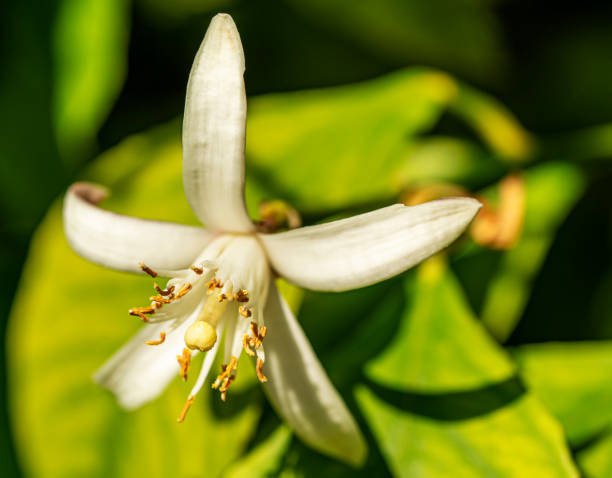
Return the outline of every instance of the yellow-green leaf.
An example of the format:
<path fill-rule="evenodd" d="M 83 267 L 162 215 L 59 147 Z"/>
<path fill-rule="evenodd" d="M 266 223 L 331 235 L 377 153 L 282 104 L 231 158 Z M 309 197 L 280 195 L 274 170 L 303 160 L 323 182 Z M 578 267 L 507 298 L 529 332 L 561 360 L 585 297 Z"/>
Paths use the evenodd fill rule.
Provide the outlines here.
<path fill-rule="evenodd" d="M 514 351 L 522 376 L 529 388 L 540 400 L 560 421 L 571 444 L 578 445 L 592 438 L 612 425 L 612 342 L 582 342 L 580 343 L 550 343 L 521 346 Z"/>
<path fill-rule="evenodd" d="M 492 342 L 486 331 L 475 318 L 464 297 L 459 282 L 447 271 L 444 258 L 434 257 L 420 267 L 415 277 L 406 281 L 404 293 L 407 306 L 394 339 L 380 355 L 366 365 L 366 375 L 378 383 L 394 389 L 438 391 L 461 390 L 480 387 L 512 378 L 515 372 L 513 365 L 496 344 Z"/>
<path fill-rule="evenodd" d="M 253 175 L 303 212 L 325 212 L 377 201 L 392 201 L 404 188 L 419 182 L 432 180 L 470 183 L 485 178 L 495 178 L 503 168 L 491 153 L 487 154 L 482 150 L 487 138 L 480 144 L 442 136 L 427 136 L 442 114 L 461 93 L 463 86 L 444 73 L 426 69 L 412 69 L 401 71 L 370 81 L 354 85 L 284 94 L 277 94 L 254 98 L 250 101 L 247 134 L 247 167 Z M 481 102 L 503 117 L 507 114 L 493 102 L 481 97 Z M 463 108 L 460 104 L 452 107 L 456 110 Z"/>
<path fill-rule="evenodd" d="M 370 381 L 357 387 L 356 396 L 359 405 L 388 465 L 396 477 L 425 478 L 455 476 L 481 478 L 486 477 L 576 477 L 577 473 L 565 444 L 561 428 L 534 396 L 525 392 L 517 378 L 512 375 L 513 369 L 504 353 L 478 324 L 467 306 L 460 287 L 441 258 L 434 258 L 420 267 L 412 282 L 408 280 L 406 290 L 406 307 L 395 339 L 388 349 L 367 366 L 366 371 Z"/>
<path fill-rule="evenodd" d="M 79 159 L 83 159 L 87 149 L 91 148 L 98 130 L 104 121 L 121 89 L 126 73 L 130 2 L 126 0 L 62 0 L 59 4 L 59 8 L 54 27 L 53 46 L 55 80 L 54 99 L 54 121 L 58 143 L 65 160 L 70 164 Z"/>

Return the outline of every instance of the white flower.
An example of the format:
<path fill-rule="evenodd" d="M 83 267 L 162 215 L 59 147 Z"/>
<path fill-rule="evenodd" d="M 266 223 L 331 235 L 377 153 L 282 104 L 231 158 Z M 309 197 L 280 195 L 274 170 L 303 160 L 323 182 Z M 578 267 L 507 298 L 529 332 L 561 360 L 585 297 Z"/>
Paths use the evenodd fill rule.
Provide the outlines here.
<path fill-rule="evenodd" d="M 89 260 L 114 269 L 171 277 L 163 290 L 158 284 L 150 306 L 131 309 L 130 313 L 148 322 L 141 332 L 109 360 L 95 376 L 95 381 L 113 391 L 124 408 L 133 409 L 156 397 L 179 371 L 185 378 L 192 352 L 207 351 L 199 376 L 178 421 L 183 419 L 186 411 L 207 378 L 223 332 L 225 332 L 224 368 L 213 385 L 225 397 L 242 350 L 255 357 L 257 374 L 276 410 L 305 442 L 323 452 L 357 465 L 366 457 L 366 445 L 358 427 L 316 357 L 298 322 L 277 290 L 274 279 L 277 274 L 302 287 L 325 291 L 341 291 L 367 286 L 400 273 L 443 248 L 460 235 L 481 206 L 471 198 L 445 199 L 411 207 L 398 204 L 346 219 L 274 234 L 258 233 L 243 204 L 246 101 L 243 78 L 244 57 L 239 35 L 231 17 L 222 13 L 214 17 L 194 61 L 187 89 L 183 134 L 183 175 L 185 194 L 195 214 L 206 228 L 132 218 L 105 211 L 95 206 L 107 194 L 102 187 L 81 182 L 71 186 L 64 201 L 64 226 L 71 248 Z"/>

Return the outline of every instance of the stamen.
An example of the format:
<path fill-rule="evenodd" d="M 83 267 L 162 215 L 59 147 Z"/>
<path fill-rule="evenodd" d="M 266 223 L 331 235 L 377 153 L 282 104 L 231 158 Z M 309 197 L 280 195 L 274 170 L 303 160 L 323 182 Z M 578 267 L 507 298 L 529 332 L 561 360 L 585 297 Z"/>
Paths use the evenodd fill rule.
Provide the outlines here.
<path fill-rule="evenodd" d="M 258 329 L 256 322 L 251 322 L 250 327 L 252 337 L 245 333 L 243 336 L 242 342 L 244 350 L 249 356 L 254 357 L 255 353 L 252 348 L 259 349 L 261 346 L 267 332 L 267 328 L 264 326 Z"/>
<path fill-rule="evenodd" d="M 214 278 L 206 284 L 208 288 L 207 295 L 211 295 L 216 288 L 223 288 L 223 284 L 216 278 Z"/>
<path fill-rule="evenodd" d="M 257 358 L 256 367 L 257 376 L 260 382 L 263 383 L 267 382 L 268 380 L 263 373 L 262 369 L 264 361 L 260 358 Z"/>
<path fill-rule="evenodd" d="M 221 393 L 221 398 L 224 402 L 226 398 L 226 393 L 229 387 L 234 380 L 236 376 L 232 374 L 237 368 L 237 358 L 234 356 L 232 356 L 228 365 L 222 365 L 222 373 L 218 375 L 215 381 L 212 385 L 212 389 L 218 389 Z"/>
<path fill-rule="evenodd" d="M 226 294 L 222 294 L 224 293 L 217 295 L 219 303 L 220 302 L 223 302 L 225 300 L 229 300 L 229 299 Z"/>
<path fill-rule="evenodd" d="M 181 298 L 187 294 L 192 288 L 192 287 L 191 283 L 185 283 L 179 290 L 176 295 L 176 299 L 174 300 L 177 300 Z"/>
<path fill-rule="evenodd" d="M 192 265 L 191 264 L 190 269 L 198 275 L 204 274 L 203 273 L 203 268 L 195 266 L 196 265 Z"/>
<path fill-rule="evenodd" d="M 162 331 L 161 333 L 160 331 L 160 339 L 158 340 L 147 341 L 146 344 L 147 345 L 154 346 L 162 344 L 165 340 L 166 336 L 166 333 Z"/>
<path fill-rule="evenodd" d="M 167 296 L 171 295 L 175 288 L 174 284 L 167 289 L 161 289 L 157 283 L 154 283 L 153 288 L 157 291 L 159 295 L 166 296 Z"/>
<path fill-rule="evenodd" d="M 149 299 L 150 300 L 155 302 L 159 304 L 167 304 L 172 303 L 174 299 L 172 298 L 166 298 L 161 295 L 156 295 L 158 296 L 150 296 Z"/>
<path fill-rule="evenodd" d="M 250 344 L 251 340 L 248 334 L 244 334 L 243 337 L 242 341 L 243 347 L 245 351 L 249 356 L 253 357 L 255 356 L 255 352 L 250 348 Z"/>
<path fill-rule="evenodd" d="M 250 309 L 247 308 L 243 306 L 240 306 L 239 308 L 239 312 L 243 317 L 247 318 L 251 317 L 252 313 L 251 313 Z"/>
<path fill-rule="evenodd" d="M 241 290 L 234 294 L 234 299 L 239 302 L 248 302 L 249 300 L 248 295 L 248 291 L 246 290 Z"/>
<path fill-rule="evenodd" d="M 129 315 L 136 316 L 140 317 L 143 322 L 148 322 L 149 319 L 145 314 L 153 315 L 155 313 L 155 309 L 151 306 L 147 307 L 136 307 L 128 310 Z"/>
<path fill-rule="evenodd" d="M 188 411 L 191 405 L 194 401 L 195 400 L 195 396 L 194 395 L 190 395 L 187 400 L 177 420 L 178 424 L 183 422 Z"/>
<path fill-rule="evenodd" d="M 157 272 L 152 269 L 141 262 L 139 262 L 139 266 L 143 272 L 147 273 L 149 275 L 154 278 L 158 276 Z"/>
<path fill-rule="evenodd" d="M 191 351 L 187 348 L 183 348 L 182 356 L 177 354 L 177 360 L 179 364 L 180 368 L 180 374 L 181 378 L 185 381 L 187 380 L 187 375 L 189 370 L 191 357 Z"/>

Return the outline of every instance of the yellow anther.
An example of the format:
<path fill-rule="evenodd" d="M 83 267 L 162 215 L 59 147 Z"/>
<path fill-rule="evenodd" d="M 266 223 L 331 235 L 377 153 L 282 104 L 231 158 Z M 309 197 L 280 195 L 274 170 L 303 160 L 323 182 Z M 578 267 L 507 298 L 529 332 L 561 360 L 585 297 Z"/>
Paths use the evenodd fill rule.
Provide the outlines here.
<path fill-rule="evenodd" d="M 255 356 L 253 349 L 258 349 L 261 345 L 268 329 L 264 326 L 258 329 L 256 322 L 251 322 L 250 327 L 251 332 L 251 336 L 244 334 L 242 339 L 243 347 L 246 353 L 251 356 Z"/>
<path fill-rule="evenodd" d="M 228 299 L 228 298 L 225 293 L 224 295 L 223 293 L 217 296 L 218 300 L 218 302 L 223 302 L 223 301 Z"/>
<path fill-rule="evenodd" d="M 139 266 L 143 272 L 147 273 L 149 275 L 154 278 L 158 276 L 157 272 L 152 269 L 141 262 L 139 262 Z"/>
<path fill-rule="evenodd" d="M 216 288 L 223 288 L 223 284 L 216 278 L 214 278 L 206 284 L 208 288 L 207 295 L 211 295 Z"/>
<path fill-rule="evenodd" d="M 185 333 L 184 338 L 185 343 L 189 349 L 205 352 L 211 349 L 217 341 L 217 335 L 214 327 L 207 322 L 201 320 L 197 320 L 188 327 Z"/>
<path fill-rule="evenodd" d="M 190 268 L 193 272 L 194 272 L 199 275 L 203 274 L 203 269 L 194 265 L 190 266 Z"/>
<path fill-rule="evenodd" d="M 177 360 L 179 364 L 180 368 L 180 374 L 181 378 L 185 381 L 187 380 L 187 375 L 189 370 L 191 357 L 191 353 L 188 348 L 184 348 L 182 354 L 183 355 L 177 355 Z"/>
<path fill-rule="evenodd" d="M 140 317 L 143 322 L 148 322 L 149 319 L 145 314 L 153 315 L 155 313 L 155 309 L 151 306 L 147 307 L 136 307 L 128 310 L 129 315 L 136 316 Z"/>
<path fill-rule="evenodd" d="M 240 291 L 234 294 L 234 300 L 238 301 L 239 302 L 248 302 L 249 300 L 248 295 L 248 291 L 246 290 L 240 290 Z"/>
<path fill-rule="evenodd" d="M 257 358 L 256 366 L 256 370 L 257 376 L 260 382 L 263 383 L 267 382 L 267 378 L 263 373 L 262 369 L 264 361 L 260 358 Z"/>
<path fill-rule="evenodd" d="M 243 317 L 247 318 L 251 317 L 252 313 L 251 312 L 247 307 L 241 306 L 239 308 L 239 312 Z"/>
<path fill-rule="evenodd" d="M 170 296 L 176 287 L 173 285 L 166 289 L 161 289 L 159 285 L 155 282 L 153 286 L 154 288 L 160 296 Z"/>
<path fill-rule="evenodd" d="M 177 300 L 181 298 L 187 294 L 192 288 L 192 287 L 191 283 L 186 283 L 181 286 L 181 287 L 177 292 L 175 300 Z"/>
<path fill-rule="evenodd" d="M 150 296 L 149 299 L 150 300 L 155 302 L 159 304 L 168 304 L 173 302 L 173 299 L 171 298 L 166 298 L 161 295 L 156 295 L 158 296 Z"/>
<path fill-rule="evenodd" d="M 177 422 L 179 423 L 183 422 L 188 411 L 191 405 L 195 399 L 195 396 L 191 395 L 190 395 L 187 400 L 178 418 L 177 417 Z"/>
<path fill-rule="evenodd" d="M 222 365 L 222 373 L 218 375 L 215 381 L 212 385 L 212 389 L 218 389 L 221 393 L 221 398 L 224 402 L 226 398 L 226 393 L 229 387 L 235 378 L 235 374 L 234 376 L 233 373 L 237 368 L 237 358 L 234 356 L 232 356 L 228 365 Z"/>
<path fill-rule="evenodd" d="M 162 344 L 165 340 L 166 336 L 166 333 L 162 331 L 159 335 L 160 335 L 160 339 L 159 340 L 155 340 L 147 341 L 146 344 L 151 346 L 158 345 Z"/>
<path fill-rule="evenodd" d="M 243 347 L 245 351 L 249 356 L 253 357 L 255 356 L 255 352 L 250 348 L 250 344 L 251 340 L 248 334 L 244 334 L 242 340 Z"/>

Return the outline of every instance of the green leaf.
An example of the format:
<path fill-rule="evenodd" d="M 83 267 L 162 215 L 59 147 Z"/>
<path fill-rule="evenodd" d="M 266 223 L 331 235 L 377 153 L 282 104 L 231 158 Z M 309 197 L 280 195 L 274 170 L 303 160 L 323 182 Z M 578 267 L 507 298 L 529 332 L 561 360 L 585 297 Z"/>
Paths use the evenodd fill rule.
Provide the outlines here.
<path fill-rule="evenodd" d="M 525 392 L 516 377 L 509 375 L 513 370 L 506 356 L 483 331 L 467 307 L 460 288 L 441 258 L 434 258 L 421 266 L 413 280 L 406 283 L 406 307 L 395 339 L 387 350 L 367 364 L 366 372 L 371 381 L 356 388 L 356 399 L 395 477 L 426 478 L 451 476 L 472 477 L 569 477 L 577 475 L 564 442 L 560 426 L 531 394 Z"/>
<path fill-rule="evenodd" d="M 293 204 L 302 212 L 311 213 L 329 212 L 374 202 L 392 200 L 409 185 L 432 180 L 458 182 L 469 184 L 498 177 L 504 167 L 495 159 L 496 150 L 487 154 L 479 144 L 442 136 L 426 136 L 454 100 L 462 95 L 462 86 L 446 74 L 426 69 L 411 69 L 397 72 L 374 80 L 354 85 L 317 90 L 263 96 L 252 99 L 249 105 L 247 152 L 249 174 Z M 481 97 L 481 101 L 503 118 L 507 114 L 493 102 Z M 453 107 L 457 111 L 463 110 L 465 101 Z M 510 125 L 505 129 L 520 128 L 508 119 Z M 522 136 L 522 130 L 517 129 L 516 137 Z"/>
<path fill-rule="evenodd" d="M 240 364 L 241 372 L 224 405 L 208 386 L 203 387 L 183 424 L 177 424 L 176 419 L 196 378 L 202 358 L 194 360 L 188 384 L 176 379 L 162 396 L 133 413 L 122 412 L 109 392 L 93 384 L 91 374 L 142 325 L 126 313 L 129 307 L 142 304 L 153 290 L 151 279 L 110 271 L 87 262 L 69 249 L 62 230 L 60 204 L 55 204 L 34 237 L 8 330 L 8 369 L 10 384 L 10 412 L 21 462 L 28 477 L 217 476 L 241 454 L 252 434 L 260 412 L 262 395 L 247 361 Z M 192 216 L 182 192 L 180 149 L 176 140 L 178 129 L 174 125 L 128 139 L 98 161 L 86 177 L 110 186 L 114 196 L 105 204 L 121 213 L 190 222 Z"/>
<path fill-rule="evenodd" d="M 292 433 L 290 429 L 284 425 L 280 425 L 267 439 L 257 445 L 253 450 L 231 466 L 223 476 L 223 478 L 262 478 L 272 476 L 276 476 L 275 472 L 279 469 L 282 460 L 291 442 Z"/>
<path fill-rule="evenodd" d="M 456 280 L 447 270 L 442 258 L 436 257 L 423 264 L 414 280 L 407 280 L 404 292 L 407 305 L 399 329 L 383 353 L 368 363 L 365 370 L 368 377 L 382 385 L 401 390 L 446 391 L 481 387 L 511 378 L 515 374 L 514 366 L 492 341 L 480 323 L 475 320 Z"/>
<path fill-rule="evenodd" d="M 511 404 L 492 412 L 457 421 L 437 419 L 434 409 L 431 415 L 411 411 L 411 403 L 407 400 L 407 406 L 402 404 L 402 398 L 393 404 L 379 396 L 367 386 L 360 386 L 356 393 L 358 401 L 396 478 L 427 478 L 457 476 L 468 478 L 498 477 L 513 477 L 520 478 L 528 476 L 543 478 L 577 477 L 578 473 L 573 466 L 558 424 L 548 416 L 545 410 L 533 397 L 523 396 Z M 423 396 L 418 400 L 424 408 L 429 397 Z M 452 397 L 448 397 L 447 406 L 452 406 Z M 470 399 L 478 401 L 478 392 Z"/>
<path fill-rule="evenodd" d="M 53 40 L 53 52 L 55 65 L 54 120 L 58 144 L 65 160 L 71 165 L 84 157 L 94 145 L 96 134 L 109 112 L 122 87 L 126 75 L 130 2 L 125 0 L 62 0 L 59 4 L 59 8 L 55 24 Z"/>
<path fill-rule="evenodd" d="M 529 133 L 525 131 L 511 112 L 493 98 L 467 86 L 463 85 L 459 93 L 451 105 L 453 111 L 471 126 L 493 151 L 509 162 L 524 162 L 532 158 L 536 147 L 535 140 Z"/>
<path fill-rule="evenodd" d="M 481 318 L 488 329 L 500 341 L 504 341 L 514 329 L 521 317 L 530 294 L 533 281 L 541 267 L 557 230 L 581 196 L 585 186 L 584 175 L 579 169 L 569 163 L 551 162 L 532 167 L 524 173 L 526 197 L 526 208 L 523 229 L 518 243 L 508 251 L 495 254 L 485 249 L 476 247 L 456 262 L 462 279 L 469 284 L 468 289 L 475 290 L 482 290 Z M 469 272 L 475 269 L 483 270 L 482 264 L 495 255 L 495 263 L 489 274 L 474 275 Z"/>
<path fill-rule="evenodd" d="M 583 471 L 585 476 L 589 478 L 609 478 L 612 474 L 612 434 L 608 433 L 602 437 L 595 443 L 577 453 L 577 461 Z"/>
<path fill-rule="evenodd" d="M 612 425 L 612 342 L 582 342 L 580 343 L 550 343 L 521 346 L 514 350 L 513 354 L 520 368 L 521 375 L 529 388 L 540 400 L 560 421 L 571 444 L 580 445 Z"/>

